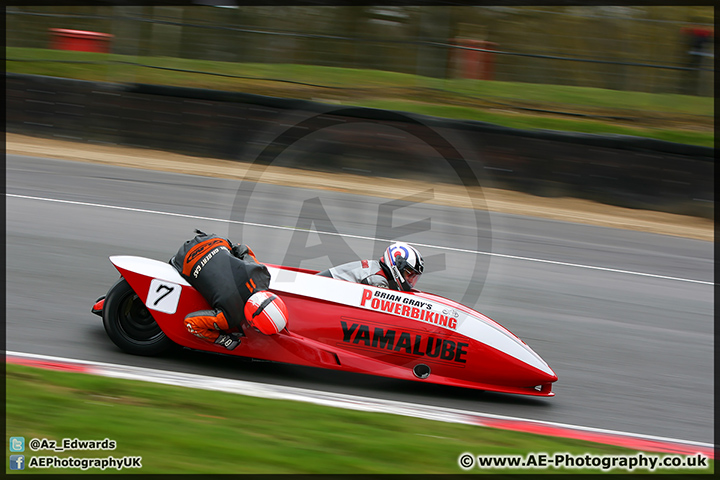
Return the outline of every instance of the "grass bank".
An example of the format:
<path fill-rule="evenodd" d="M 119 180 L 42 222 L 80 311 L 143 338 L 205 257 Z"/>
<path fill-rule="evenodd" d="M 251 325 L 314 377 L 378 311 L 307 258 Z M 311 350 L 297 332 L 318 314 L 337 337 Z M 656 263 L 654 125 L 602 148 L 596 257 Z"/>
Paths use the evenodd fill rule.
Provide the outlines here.
<path fill-rule="evenodd" d="M 54 372 L 17 365 L 7 365 L 6 442 L 12 436 L 24 436 L 27 442 L 34 438 L 96 440 L 110 439 L 118 443 L 114 451 L 37 452 L 25 451 L 27 465 L 33 455 L 83 458 L 142 456 L 142 469 L 130 473 L 366 473 L 463 473 L 458 464 L 458 457 L 466 451 L 475 455 L 568 452 L 574 454 L 634 454 L 629 450 L 612 446 L 385 414 L 350 411 L 297 402 L 261 399 L 225 393 L 191 389 L 65 372 Z M 546 470 L 512 470 L 512 473 L 558 471 L 551 468 Z M 572 470 L 576 473 L 599 473 L 595 470 Z M 90 469 L 85 473 L 96 473 L 100 470 Z M 476 467 L 470 473 L 481 473 Z"/>
<path fill-rule="evenodd" d="M 374 107 L 451 118 L 483 121 L 515 128 L 560 130 L 588 133 L 634 135 L 681 143 L 714 146 L 714 103 L 712 98 L 671 94 L 656 94 L 582 87 L 457 79 L 439 79 L 385 71 L 288 64 L 257 64 L 221 62 L 161 57 L 137 57 L 95 53 L 7 47 L 6 71 L 95 81 L 147 83 L 244 92 L 275 96 L 310 99 L 346 105 Z"/>

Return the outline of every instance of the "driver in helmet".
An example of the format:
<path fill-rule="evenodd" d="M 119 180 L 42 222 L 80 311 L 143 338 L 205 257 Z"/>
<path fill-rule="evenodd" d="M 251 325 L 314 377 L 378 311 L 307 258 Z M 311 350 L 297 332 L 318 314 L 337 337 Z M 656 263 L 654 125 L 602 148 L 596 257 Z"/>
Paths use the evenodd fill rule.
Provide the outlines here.
<path fill-rule="evenodd" d="M 407 243 L 401 242 L 395 242 L 390 245 L 379 260 L 365 260 L 350 262 L 318 273 L 318 275 L 353 282 L 401 291 L 409 291 L 413 289 L 423 272 L 424 268 L 424 261 L 419 251 Z"/>
<path fill-rule="evenodd" d="M 269 291 L 270 274 L 265 266 L 258 263 L 252 250 L 247 245 L 233 244 L 228 240 L 196 229 L 196 236 L 183 244 L 170 262 L 180 273 L 212 306 L 212 310 L 202 310 L 191 313 L 183 320 L 189 332 L 202 339 L 222 346 L 231 351 L 240 344 L 242 333 L 232 333 L 228 331 L 237 328 L 242 332 L 241 322 L 244 318 L 250 325 L 266 335 L 277 334 L 286 327 L 288 316 L 286 307 L 282 299 Z"/>

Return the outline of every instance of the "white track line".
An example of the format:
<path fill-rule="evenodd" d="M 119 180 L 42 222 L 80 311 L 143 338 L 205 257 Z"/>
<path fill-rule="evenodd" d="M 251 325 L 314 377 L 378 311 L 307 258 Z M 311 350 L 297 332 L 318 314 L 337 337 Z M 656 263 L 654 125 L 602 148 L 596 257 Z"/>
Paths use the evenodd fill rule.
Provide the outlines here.
<path fill-rule="evenodd" d="M 468 253 L 480 255 L 564 266 L 646 277 L 707 285 L 714 285 L 714 282 L 661 275 L 603 267 L 548 260 L 536 258 L 503 254 L 427 244 L 413 243 L 417 246 L 464 253 Z M 35 200 L 66 204 L 127 211 L 141 213 L 176 217 L 243 225 L 264 228 L 292 231 L 298 230 L 294 227 L 281 226 L 216 218 L 135 208 L 84 202 L 30 196 L 6 193 L 7 197 Z M 348 238 L 388 242 L 392 239 L 379 239 L 374 237 L 316 231 L 317 234 L 332 235 Z"/>
<path fill-rule="evenodd" d="M 43 355 L 8 351 L 5 356 L 89 367 L 89 373 L 103 376 L 208 390 L 220 391 L 262 398 L 299 401 L 340 408 L 371 412 L 387 413 L 445 422 L 483 425 L 483 419 L 501 420 L 602 435 L 621 438 L 644 440 L 666 444 L 684 445 L 691 450 L 695 447 L 710 450 L 714 449 L 714 444 L 641 434 L 515 417 L 404 402 L 292 387 L 176 372 Z"/>

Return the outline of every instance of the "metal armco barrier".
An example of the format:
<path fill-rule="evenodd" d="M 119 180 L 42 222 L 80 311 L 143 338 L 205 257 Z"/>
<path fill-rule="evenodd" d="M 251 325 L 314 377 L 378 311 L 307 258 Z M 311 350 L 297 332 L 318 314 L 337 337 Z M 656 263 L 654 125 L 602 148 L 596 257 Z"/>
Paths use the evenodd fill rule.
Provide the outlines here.
<path fill-rule="evenodd" d="M 344 115 L 353 128 L 338 128 L 309 147 L 298 142 L 290 156 L 292 163 L 285 166 L 400 178 L 420 178 L 457 183 L 458 179 L 432 169 L 418 159 L 428 153 L 407 143 L 415 131 L 422 137 L 422 129 L 415 127 L 418 122 L 429 126 L 443 137 L 459 139 L 463 152 L 473 152 L 466 158 L 484 185 L 504 188 L 546 196 L 572 196 L 620 206 L 657 210 L 712 218 L 714 214 L 714 149 L 635 137 L 518 130 L 479 122 L 451 120 L 365 108 L 348 108 L 308 101 L 210 90 L 135 84 L 124 85 L 29 75 L 6 74 L 6 128 L 7 132 L 79 141 L 125 145 L 250 162 L 270 130 L 282 131 L 283 126 L 309 116 L 321 114 L 330 118 Z M 396 127 L 403 122 L 401 134 L 374 135 L 369 142 L 366 124 Z"/>

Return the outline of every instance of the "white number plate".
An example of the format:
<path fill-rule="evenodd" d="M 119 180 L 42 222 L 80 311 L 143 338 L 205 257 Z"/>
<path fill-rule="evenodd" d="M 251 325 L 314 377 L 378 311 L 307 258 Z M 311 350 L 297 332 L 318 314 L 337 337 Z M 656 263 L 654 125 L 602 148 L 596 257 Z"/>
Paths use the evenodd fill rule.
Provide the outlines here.
<path fill-rule="evenodd" d="M 149 309 L 158 311 L 169 314 L 173 314 L 176 312 L 181 292 L 181 285 L 157 279 L 152 279 L 147 298 L 146 305 Z"/>

